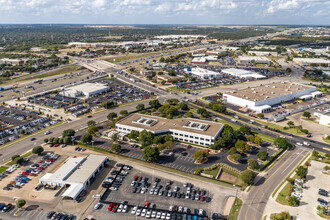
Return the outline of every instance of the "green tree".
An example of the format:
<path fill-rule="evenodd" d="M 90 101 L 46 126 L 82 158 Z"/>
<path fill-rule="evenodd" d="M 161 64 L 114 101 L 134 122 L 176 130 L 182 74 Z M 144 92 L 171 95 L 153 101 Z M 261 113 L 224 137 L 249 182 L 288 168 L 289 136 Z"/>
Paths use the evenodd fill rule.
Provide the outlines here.
<path fill-rule="evenodd" d="M 118 144 L 113 144 L 111 147 L 111 151 L 117 153 L 119 153 L 121 150 L 121 146 Z"/>
<path fill-rule="evenodd" d="M 194 160 L 197 162 L 201 162 L 205 161 L 207 157 L 209 154 L 209 152 L 205 150 L 198 150 L 200 151 L 196 151 L 193 156 L 194 156 Z"/>
<path fill-rule="evenodd" d="M 153 141 L 154 135 L 153 133 L 145 130 L 143 130 L 142 132 L 141 130 L 139 137 L 139 141 L 144 142 L 148 141 L 151 142 Z"/>
<path fill-rule="evenodd" d="M 151 101 L 150 100 L 149 105 L 153 108 L 157 108 L 161 106 L 162 105 L 158 102 L 160 101 L 156 99 Z"/>
<path fill-rule="evenodd" d="M 63 137 L 63 143 L 68 145 L 72 143 L 72 141 L 71 137 L 67 136 Z"/>
<path fill-rule="evenodd" d="M 222 134 L 229 133 L 233 133 L 233 129 L 234 130 L 230 125 L 226 124 L 225 124 L 222 131 Z"/>
<path fill-rule="evenodd" d="M 112 112 L 108 114 L 107 117 L 108 120 L 112 120 L 117 117 L 117 114 L 114 112 Z"/>
<path fill-rule="evenodd" d="M 231 155 L 231 158 L 236 161 L 239 162 L 242 158 L 243 157 L 239 154 L 237 153 L 235 153 Z"/>
<path fill-rule="evenodd" d="M 277 137 L 276 139 L 275 137 L 274 144 L 275 145 L 281 148 L 285 149 L 287 148 L 289 143 L 288 142 L 285 138 L 279 137 Z"/>
<path fill-rule="evenodd" d="M 65 136 L 74 136 L 75 135 L 75 131 L 72 129 L 66 129 L 68 130 L 64 130 L 62 133 L 63 138 Z"/>
<path fill-rule="evenodd" d="M 86 143 L 90 143 L 92 140 L 92 135 L 88 133 L 83 135 L 82 135 L 80 139 L 81 142 Z"/>
<path fill-rule="evenodd" d="M 298 176 L 301 178 L 305 178 L 307 174 L 307 168 L 303 167 L 304 166 L 299 166 L 296 170 L 297 177 Z"/>
<path fill-rule="evenodd" d="M 248 162 L 248 166 L 253 169 L 257 169 L 259 166 L 259 165 L 256 159 L 249 159 Z"/>
<path fill-rule="evenodd" d="M 90 127 L 91 126 L 95 126 L 96 124 L 96 122 L 92 120 L 91 120 L 87 122 L 87 126 Z"/>
<path fill-rule="evenodd" d="M 137 139 L 135 138 L 139 137 L 139 131 L 132 130 L 129 134 L 128 137 L 130 139 Z"/>
<path fill-rule="evenodd" d="M 252 134 L 252 131 L 250 127 L 248 126 L 241 126 L 243 127 L 239 127 L 241 128 L 239 129 L 242 133 L 247 135 Z"/>
<path fill-rule="evenodd" d="M 249 135 L 246 137 L 247 141 L 249 141 L 253 142 L 255 138 L 253 135 Z"/>
<path fill-rule="evenodd" d="M 287 124 L 290 128 L 294 127 L 294 122 L 292 121 L 288 121 Z"/>
<path fill-rule="evenodd" d="M 41 155 L 44 150 L 45 149 L 41 146 L 36 146 L 32 149 L 32 153 L 34 154 Z"/>
<path fill-rule="evenodd" d="M 120 113 L 121 115 L 125 116 L 129 114 L 127 110 L 121 110 Z"/>
<path fill-rule="evenodd" d="M 159 155 L 160 155 L 159 148 L 157 147 L 152 147 L 148 146 L 143 149 L 144 155 L 144 159 L 149 162 L 154 162 L 158 161 Z"/>
<path fill-rule="evenodd" d="M 244 170 L 241 174 L 240 178 L 244 181 L 243 182 L 249 185 L 251 185 L 253 183 L 254 179 L 256 176 L 256 174 L 252 171 L 248 170 Z"/>
<path fill-rule="evenodd" d="M 24 200 L 19 200 L 16 202 L 16 206 L 19 208 L 23 207 L 26 203 L 26 201 Z"/>
<path fill-rule="evenodd" d="M 179 101 L 178 99 L 168 99 L 167 102 L 168 104 L 172 105 L 176 105 L 180 102 Z"/>
<path fill-rule="evenodd" d="M 108 109 L 112 108 L 116 106 L 114 102 L 112 101 L 109 101 L 101 103 L 101 106 L 106 109 Z"/>
<path fill-rule="evenodd" d="M 257 117 L 262 118 L 264 118 L 264 114 L 263 113 L 259 113 L 258 112 Z"/>
<path fill-rule="evenodd" d="M 254 144 L 255 143 L 259 145 L 260 145 L 264 142 L 263 141 L 259 136 L 256 136 L 254 140 Z"/>
<path fill-rule="evenodd" d="M 268 155 L 267 151 L 259 151 L 257 154 L 258 159 L 263 160 L 263 161 L 267 159 Z"/>
<path fill-rule="evenodd" d="M 189 108 L 187 104 L 182 102 L 180 103 L 179 103 L 178 107 L 182 110 L 189 110 Z"/>
<path fill-rule="evenodd" d="M 230 148 L 230 150 L 228 152 L 229 156 L 230 155 L 237 153 L 237 149 L 234 147 Z"/>
<path fill-rule="evenodd" d="M 156 144 L 160 144 L 164 142 L 164 140 L 162 136 L 156 136 L 155 138 L 154 136 L 153 143 Z"/>
<path fill-rule="evenodd" d="M 95 126 L 90 126 L 88 129 L 88 133 L 92 135 L 94 135 L 97 131 L 98 133 L 98 128 Z"/>
<path fill-rule="evenodd" d="M 235 144 L 235 148 L 238 150 L 236 151 L 242 152 L 246 152 L 250 151 L 250 146 L 243 141 L 241 140 L 237 141 Z"/>
<path fill-rule="evenodd" d="M 303 114 L 303 117 L 305 117 L 309 119 L 311 117 L 311 113 L 307 111 L 306 110 Z"/>
<path fill-rule="evenodd" d="M 290 206 L 294 206 L 295 207 L 299 206 L 299 201 L 297 197 L 292 196 L 290 197 L 288 202 Z"/>
<path fill-rule="evenodd" d="M 144 104 L 138 104 L 136 107 L 137 110 L 140 111 L 145 109 L 145 108 Z"/>
<path fill-rule="evenodd" d="M 172 141 L 173 143 L 174 139 L 172 135 L 166 135 L 165 140 L 166 142 L 171 141 Z"/>
<path fill-rule="evenodd" d="M 192 118 L 193 118 L 193 116 L 192 112 L 187 112 L 186 115 L 187 117 Z"/>
<path fill-rule="evenodd" d="M 199 108 L 197 111 L 197 113 L 201 115 L 201 116 L 206 118 L 209 117 L 210 117 L 210 115 L 208 111 L 204 108 Z"/>
<path fill-rule="evenodd" d="M 17 157 L 14 159 L 14 163 L 16 164 L 20 164 L 19 165 L 23 164 L 24 160 L 23 157 L 19 157 L 21 156 Z"/>
<path fill-rule="evenodd" d="M 118 133 L 114 133 L 111 137 L 111 138 L 115 143 L 118 139 Z"/>
<path fill-rule="evenodd" d="M 20 155 L 13 155 L 11 158 L 13 162 L 14 162 L 16 158 L 20 157 Z"/>

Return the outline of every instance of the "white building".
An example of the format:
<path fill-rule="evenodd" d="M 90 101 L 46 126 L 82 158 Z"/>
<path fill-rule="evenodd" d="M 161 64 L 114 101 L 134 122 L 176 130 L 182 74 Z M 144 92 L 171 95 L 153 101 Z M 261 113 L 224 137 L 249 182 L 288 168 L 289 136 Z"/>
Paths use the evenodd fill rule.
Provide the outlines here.
<path fill-rule="evenodd" d="M 107 85 L 99 83 L 85 83 L 81 84 L 67 88 L 60 93 L 64 96 L 70 97 L 74 97 L 85 96 L 85 98 L 88 98 L 94 95 L 96 95 L 105 92 L 109 90 L 109 88 Z"/>
<path fill-rule="evenodd" d="M 133 130 L 140 132 L 144 130 L 152 132 L 155 135 L 160 135 L 164 136 L 169 134 L 173 136 L 176 140 L 195 144 L 199 145 L 208 146 L 214 143 L 216 139 L 220 134 L 223 128 L 222 124 L 209 121 L 202 120 L 189 118 L 169 119 L 141 114 L 133 114 L 129 116 L 116 123 L 116 130 L 117 132 L 129 134 Z"/>
<path fill-rule="evenodd" d="M 255 56 L 239 56 L 238 59 L 239 63 L 242 64 L 249 64 L 253 63 L 258 64 L 266 64 L 270 65 L 272 63 L 269 59 L 265 57 Z"/>
<path fill-rule="evenodd" d="M 293 61 L 298 64 L 304 66 L 312 65 L 312 64 L 325 66 L 329 66 L 330 64 L 330 60 L 328 60 L 320 58 L 293 58 Z"/>
<path fill-rule="evenodd" d="M 206 59 L 205 57 L 196 57 L 192 59 L 191 64 L 205 64 L 207 60 Z"/>
<path fill-rule="evenodd" d="M 250 55 L 259 56 L 278 56 L 278 53 L 277 52 L 269 51 L 248 51 L 249 56 Z"/>
<path fill-rule="evenodd" d="M 316 87 L 285 82 L 281 83 L 276 83 L 261 85 L 257 87 L 231 91 L 223 94 L 223 98 L 229 103 L 239 106 L 247 108 L 261 113 L 270 111 L 272 106 L 298 98 L 299 98 L 305 95 L 311 95 L 316 91 Z"/>
<path fill-rule="evenodd" d="M 319 124 L 327 126 L 330 126 L 330 114 L 322 114 L 320 117 Z"/>
<path fill-rule="evenodd" d="M 224 69 L 221 71 L 225 74 L 227 74 L 238 78 L 245 79 L 262 79 L 267 77 L 265 76 L 260 74 L 252 71 L 241 69 L 231 68 L 227 68 L 229 69 Z"/>
<path fill-rule="evenodd" d="M 70 186 L 66 190 L 61 196 L 67 198 L 76 199 L 81 192 L 87 187 L 96 176 L 96 175 L 104 166 L 107 161 L 108 160 L 106 156 L 94 155 L 92 154 L 86 157 L 81 157 L 71 158 L 64 163 L 60 168 L 53 173 L 47 173 L 39 179 L 39 183 L 44 185 L 61 186 L 59 187 L 66 186 Z"/>
<path fill-rule="evenodd" d="M 196 76 L 203 79 L 210 79 L 221 78 L 224 76 L 221 73 L 210 70 L 205 69 L 197 67 L 198 68 L 192 68 L 191 71 L 187 70 L 187 74 L 188 73 L 192 75 Z"/>

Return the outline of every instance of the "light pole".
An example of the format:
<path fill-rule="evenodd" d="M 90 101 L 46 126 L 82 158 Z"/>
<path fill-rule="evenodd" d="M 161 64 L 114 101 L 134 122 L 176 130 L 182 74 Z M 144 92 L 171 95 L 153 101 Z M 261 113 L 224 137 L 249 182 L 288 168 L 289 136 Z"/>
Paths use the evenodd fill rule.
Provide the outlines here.
<path fill-rule="evenodd" d="M 237 205 L 237 200 L 238 190 L 240 190 L 240 187 L 238 186 L 234 185 L 232 186 L 236 189 L 235 198 L 235 205 Z"/>
<path fill-rule="evenodd" d="M 75 141 L 74 143 L 75 139 L 74 137 L 71 137 L 71 140 L 74 147 L 74 145 Z"/>
<path fill-rule="evenodd" d="M 93 140 L 91 141 L 93 150 L 94 152 L 94 141 Z"/>

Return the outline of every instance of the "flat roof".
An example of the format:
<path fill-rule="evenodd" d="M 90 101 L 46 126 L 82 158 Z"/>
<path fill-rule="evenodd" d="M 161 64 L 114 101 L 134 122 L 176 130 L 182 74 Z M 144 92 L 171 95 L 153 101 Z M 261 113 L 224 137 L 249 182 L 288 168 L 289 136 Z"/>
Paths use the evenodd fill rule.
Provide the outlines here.
<path fill-rule="evenodd" d="M 215 136 L 222 128 L 224 124 L 209 121 L 190 118 L 168 119 L 160 117 L 147 115 L 137 113 L 129 116 L 118 122 L 118 124 L 136 127 L 152 131 L 158 131 L 172 129 L 184 131 L 204 135 L 211 136 Z M 149 123 L 137 123 L 139 120 L 139 118 L 144 118 L 151 121 L 152 125 Z M 196 126 L 190 126 L 194 124 L 194 122 Z"/>
<path fill-rule="evenodd" d="M 78 167 L 81 162 L 86 158 L 82 157 L 77 157 L 75 158 L 71 158 L 64 163 L 56 172 L 51 175 L 46 176 L 44 177 L 48 177 L 47 180 L 50 181 L 54 180 L 55 181 L 65 181 L 69 176 L 71 171 L 73 170 L 77 167 Z"/>
<path fill-rule="evenodd" d="M 85 161 L 72 173 L 66 181 L 68 182 L 79 183 L 85 183 L 88 179 L 95 171 L 100 165 L 107 157 L 105 156 L 96 155 L 90 154 L 92 155 L 87 156 Z"/>
<path fill-rule="evenodd" d="M 239 56 L 239 58 L 238 56 L 239 60 L 248 60 L 263 61 L 270 61 L 268 58 L 260 56 Z"/>
<path fill-rule="evenodd" d="M 90 93 L 101 90 L 109 88 L 108 87 L 108 86 L 104 84 L 100 83 L 82 83 L 84 84 L 80 84 L 75 86 L 69 87 L 69 90 L 73 90 L 87 93 Z"/>
<path fill-rule="evenodd" d="M 285 95 L 313 88 L 315 88 L 316 87 L 304 85 L 286 82 L 277 82 L 279 83 L 274 83 L 262 85 L 255 87 L 238 90 L 235 90 L 224 93 L 226 94 L 241 98 L 247 100 L 256 102 Z"/>
<path fill-rule="evenodd" d="M 326 64 L 330 64 L 330 60 L 323 59 L 319 58 L 294 58 L 294 61 L 298 61 L 302 63 L 317 63 Z"/>
<path fill-rule="evenodd" d="M 223 75 L 219 72 L 218 72 L 202 68 L 196 67 L 197 68 L 192 68 L 191 71 L 192 74 L 203 75 Z"/>

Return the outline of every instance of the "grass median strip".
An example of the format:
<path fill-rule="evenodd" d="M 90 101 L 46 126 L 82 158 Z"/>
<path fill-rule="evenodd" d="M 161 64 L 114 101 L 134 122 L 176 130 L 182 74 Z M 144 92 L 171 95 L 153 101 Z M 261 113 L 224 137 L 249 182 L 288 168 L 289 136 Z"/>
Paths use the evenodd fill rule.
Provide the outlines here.
<path fill-rule="evenodd" d="M 238 198 L 236 198 L 234 203 L 230 211 L 230 213 L 228 219 L 229 220 L 237 220 L 238 218 L 239 212 L 242 205 L 242 200 L 241 200 Z"/>

